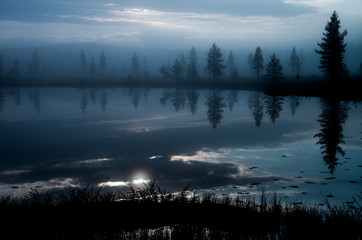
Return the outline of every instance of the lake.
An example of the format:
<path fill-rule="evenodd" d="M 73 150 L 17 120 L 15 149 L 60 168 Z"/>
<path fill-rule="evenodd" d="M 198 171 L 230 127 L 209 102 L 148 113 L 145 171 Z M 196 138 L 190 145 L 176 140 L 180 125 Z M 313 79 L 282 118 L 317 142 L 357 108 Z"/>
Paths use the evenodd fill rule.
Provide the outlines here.
<path fill-rule="evenodd" d="M 74 186 L 97 185 L 113 191 L 125 191 L 128 185 L 141 186 L 148 181 L 155 179 L 160 186 L 172 191 L 179 191 L 191 183 L 190 190 L 200 194 L 207 193 L 258 196 L 261 186 L 265 186 L 268 193 L 275 193 L 281 198 L 291 202 L 298 201 L 321 204 L 325 199 L 337 203 L 348 201 L 362 186 L 362 104 L 358 102 L 342 102 L 335 99 L 308 98 L 295 96 L 269 96 L 261 92 L 175 89 L 101 88 L 82 89 L 78 88 L 1 88 L 0 93 L 0 195 L 22 196 L 31 189 L 48 190 Z"/>

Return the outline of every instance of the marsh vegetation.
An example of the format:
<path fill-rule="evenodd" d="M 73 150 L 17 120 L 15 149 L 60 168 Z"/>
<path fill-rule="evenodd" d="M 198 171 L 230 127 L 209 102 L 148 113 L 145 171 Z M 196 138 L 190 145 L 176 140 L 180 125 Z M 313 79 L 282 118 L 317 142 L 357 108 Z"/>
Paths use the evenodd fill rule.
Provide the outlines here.
<path fill-rule="evenodd" d="M 37 237 L 37 239 L 208 239 L 334 239 L 357 239 L 361 237 L 362 215 L 361 208 L 362 192 L 355 194 L 347 204 L 337 205 L 330 204 L 325 198 L 326 206 L 306 205 L 302 202 L 289 202 L 280 200 L 274 194 L 267 192 L 265 186 L 259 186 L 259 197 L 254 197 L 240 194 L 235 197 L 225 194 L 220 196 L 209 193 L 200 196 L 188 190 L 188 185 L 181 192 L 172 193 L 162 188 L 152 181 L 139 188 L 129 187 L 128 192 L 106 192 L 101 188 L 89 186 L 82 188 L 68 187 L 61 191 L 43 192 L 33 189 L 25 197 L 15 198 L 10 196 L 1 198 L 0 205 L 2 216 L 5 221 L 2 228 L 2 236 L 10 236 L 14 239 L 22 237 Z"/>

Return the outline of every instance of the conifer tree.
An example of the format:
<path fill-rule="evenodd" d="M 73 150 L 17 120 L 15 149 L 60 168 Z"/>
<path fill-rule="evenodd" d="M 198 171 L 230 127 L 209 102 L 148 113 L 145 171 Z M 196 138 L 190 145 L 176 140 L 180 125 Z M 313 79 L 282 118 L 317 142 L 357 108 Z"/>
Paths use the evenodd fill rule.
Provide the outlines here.
<path fill-rule="evenodd" d="M 280 63 L 280 59 L 276 57 L 275 52 L 270 58 L 270 60 L 266 66 L 266 73 L 265 78 L 273 83 L 275 83 L 282 79 L 283 79 L 283 75 L 282 70 L 283 68 L 281 64 Z"/>
<path fill-rule="evenodd" d="M 215 81 L 217 77 L 219 77 L 223 75 L 223 69 L 226 67 L 223 64 L 222 54 L 220 48 L 217 47 L 215 43 L 214 43 L 210 49 L 209 48 L 207 59 L 207 65 L 205 69 L 206 70 L 210 73 L 209 74 L 213 76 L 213 80 Z"/>
<path fill-rule="evenodd" d="M 131 67 L 132 73 L 134 78 L 138 79 L 140 76 L 141 70 L 139 61 L 136 53 L 134 53 L 134 54 L 131 61 Z"/>
<path fill-rule="evenodd" d="M 254 57 L 252 63 L 252 69 L 254 70 L 255 74 L 256 72 L 258 83 L 260 79 L 260 77 L 264 69 L 264 61 L 262 53 L 261 48 L 258 46 L 255 51 Z"/>
<path fill-rule="evenodd" d="M 297 55 L 295 47 L 293 47 L 292 54 L 291 52 L 289 63 L 290 68 L 291 66 L 292 74 L 292 79 L 297 79 L 300 73 L 301 61 L 298 55 Z"/>
<path fill-rule="evenodd" d="M 37 77 L 39 73 L 39 57 L 38 50 L 39 49 L 35 48 L 33 53 L 32 56 L 31 62 L 29 64 L 29 69 L 28 67 L 29 74 L 33 77 Z"/>
<path fill-rule="evenodd" d="M 340 21 L 336 12 L 334 11 L 329 21 L 325 27 L 325 33 L 323 33 L 322 42 L 317 44 L 321 50 L 315 50 L 316 53 L 320 54 L 320 64 L 319 68 L 324 72 L 329 79 L 333 82 L 342 77 L 347 75 L 348 71 L 344 63 L 344 59 L 345 47 L 348 45 L 344 43 L 344 38 L 347 34 L 347 31 L 345 29 L 341 34 L 340 30 L 341 26 Z"/>
<path fill-rule="evenodd" d="M 229 52 L 229 53 L 227 65 L 229 72 L 230 76 L 230 80 L 235 81 L 237 80 L 238 76 L 238 72 L 235 66 L 235 59 L 232 51 Z"/>
<path fill-rule="evenodd" d="M 96 76 L 96 68 L 94 60 L 94 57 L 92 57 L 91 60 L 89 71 L 90 76 L 93 78 Z"/>
<path fill-rule="evenodd" d="M 182 65 L 179 60 L 176 59 L 173 66 L 172 67 L 172 74 L 176 81 L 178 81 L 180 79 L 182 72 Z"/>
<path fill-rule="evenodd" d="M 192 47 L 189 52 L 188 57 L 188 65 L 187 74 L 189 79 L 193 81 L 194 80 L 196 80 L 199 76 L 198 72 L 197 59 L 197 53 L 195 48 L 193 47 Z"/>

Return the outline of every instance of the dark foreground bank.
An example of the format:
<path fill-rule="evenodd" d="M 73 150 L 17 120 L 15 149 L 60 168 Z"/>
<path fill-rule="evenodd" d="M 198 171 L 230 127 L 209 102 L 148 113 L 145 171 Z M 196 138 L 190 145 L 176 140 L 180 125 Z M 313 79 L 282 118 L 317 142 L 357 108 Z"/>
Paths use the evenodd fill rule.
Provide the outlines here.
<path fill-rule="evenodd" d="M 314 206 L 306 206 L 300 202 L 290 203 L 283 203 L 275 197 L 268 199 L 264 188 L 261 187 L 259 199 L 254 199 L 249 196 L 239 195 L 235 198 L 226 195 L 222 196 L 208 195 L 200 197 L 193 195 L 185 188 L 180 194 L 172 194 L 151 182 L 143 188 L 137 189 L 132 188 L 126 193 L 114 193 L 106 192 L 100 188 L 89 187 L 83 188 L 67 188 L 63 191 L 41 193 L 33 189 L 29 194 L 21 198 L 4 197 L 0 199 L 0 208 L 2 224 L 1 229 L 1 239 L 206 239 L 361 239 L 362 235 L 361 193 L 355 195 L 350 202 L 341 206 L 331 205 L 326 202 L 326 207 Z"/>
<path fill-rule="evenodd" d="M 280 95 L 284 96 L 291 95 L 303 96 L 307 97 L 338 98 L 341 100 L 349 100 L 362 101 L 361 91 L 362 87 L 362 77 L 351 77 L 338 82 L 332 82 L 327 79 L 320 77 L 307 77 L 296 81 L 288 81 L 274 82 L 262 81 L 258 82 L 249 80 L 241 81 L 211 81 L 208 79 L 203 79 L 192 81 L 187 80 L 179 81 L 167 81 L 156 79 L 145 80 L 123 81 L 112 79 L 99 79 L 95 80 L 85 79 L 78 79 L 68 80 L 60 79 L 51 81 L 43 80 L 26 79 L 20 80 L 4 80 L 0 82 L 0 88 L 38 87 L 55 87 L 90 88 L 172 88 L 195 89 L 239 90 L 262 91 L 269 95 Z"/>

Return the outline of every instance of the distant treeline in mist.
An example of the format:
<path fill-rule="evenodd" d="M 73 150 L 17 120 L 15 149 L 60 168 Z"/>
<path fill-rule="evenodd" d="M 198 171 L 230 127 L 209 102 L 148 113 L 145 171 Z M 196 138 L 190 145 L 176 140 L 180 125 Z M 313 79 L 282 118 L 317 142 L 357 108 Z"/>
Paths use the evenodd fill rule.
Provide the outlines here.
<path fill-rule="evenodd" d="M 199 50 L 193 47 L 185 50 L 135 49 L 124 48 L 93 44 L 77 45 L 61 45 L 26 48 L 0 49 L 0 76 L 1 82 L 30 81 L 62 81 L 66 82 L 81 81 L 115 81 L 120 82 L 143 81 L 164 81 L 168 82 L 195 81 L 205 81 L 212 80 L 213 76 L 208 73 L 208 50 Z M 265 81 L 270 75 L 273 67 L 278 66 L 280 73 L 279 78 L 286 82 L 314 76 L 322 76 L 318 68 L 319 62 L 318 55 L 311 51 L 306 52 L 302 49 L 293 48 L 277 52 L 262 49 L 262 47 L 257 47 L 249 51 L 243 50 L 225 50 L 217 48 L 220 52 L 221 68 L 216 81 L 245 82 Z M 362 76 L 362 59 L 351 61 L 347 55 L 347 65 L 351 65 L 349 69 L 351 76 Z M 362 51 L 362 48 L 356 47 L 353 53 L 357 54 Z M 356 61 L 360 61 L 357 65 Z"/>

